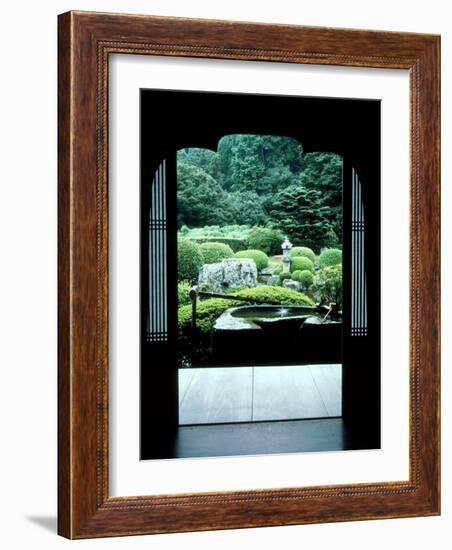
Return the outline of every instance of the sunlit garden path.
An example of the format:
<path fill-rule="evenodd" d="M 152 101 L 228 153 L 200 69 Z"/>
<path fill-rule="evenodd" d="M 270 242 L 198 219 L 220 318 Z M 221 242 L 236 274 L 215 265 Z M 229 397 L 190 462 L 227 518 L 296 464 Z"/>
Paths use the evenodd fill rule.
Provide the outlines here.
<path fill-rule="evenodd" d="M 180 424 L 214 423 L 332 417 L 341 416 L 341 381 L 342 369 L 340 363 L 327 365 L 305 365 L 301 366 L 198 368 L 179 370 L 179 418 Z"/>

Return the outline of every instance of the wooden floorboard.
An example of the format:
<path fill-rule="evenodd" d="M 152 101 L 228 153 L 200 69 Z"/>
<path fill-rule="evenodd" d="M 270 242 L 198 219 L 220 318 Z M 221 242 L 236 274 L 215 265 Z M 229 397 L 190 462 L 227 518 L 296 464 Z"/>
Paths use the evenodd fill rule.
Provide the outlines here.
<path fill-rule="evenodd" d="M 180 425 L 214 423 L 260 421 L 341 416 L 341 365 L 330 365 L 279 366 L 271 367 L 252 367 L 181 369 L 179 374 Z"/>
<path fill-rule="evenodd" d="M 186 396 L 191 383 L 197 369 L 180 369 L 179 372 L 179 406 L 183 406 L 182 405 Z"/>
<path fill-rule="evenodd" d="M 342 412 L 341 399 L 341 383 L 342 369 L 337 365 L 317 365 L 308 367 L 311 373 L 314 382 L 322 398 L 322 400 L 326 408 L 328 416 L 341 416 Z"/>
<path fill-rule="evenodd" d="M 180 424 L 217 423 L 226 422 L 243 422 L 251 420 L 252 405 L 251 401 L 252 389 L 252 367 L 244 368 L 229 368 L 197 369 L 192 380 L 187 394 L 181 405 L 179 414 Z"/>
<path fill-rule="evenodd" d="M 253 420 L 275 420 L 324 417 L 329 415 L 321 396 L 315 384 L 309 367 L 276 366 L 278 367 L 254 367 Z"/>

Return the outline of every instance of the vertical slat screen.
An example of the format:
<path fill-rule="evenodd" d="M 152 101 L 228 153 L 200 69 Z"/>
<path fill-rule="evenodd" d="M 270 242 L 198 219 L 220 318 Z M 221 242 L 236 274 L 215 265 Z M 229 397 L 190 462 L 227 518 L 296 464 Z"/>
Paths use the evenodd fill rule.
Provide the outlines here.
<path fill-rule="evenodd" d="M 351 265 L 351 336 L 367 336 L 367 288 L 365 266 L 365 227 L 366 227 L 362 195 L 361 183 L 355 170 L 352 168 L 352 242 Z"/>
<path fill-rule="evenodd" d="M 164 159 L 155 173 L 152 183 L 149 216 L 149 303 L 146 338 L 147 342 L 163 342 L 168 340 L 167 293 L 167 224 L 166 201 L 166 163 Z"/>

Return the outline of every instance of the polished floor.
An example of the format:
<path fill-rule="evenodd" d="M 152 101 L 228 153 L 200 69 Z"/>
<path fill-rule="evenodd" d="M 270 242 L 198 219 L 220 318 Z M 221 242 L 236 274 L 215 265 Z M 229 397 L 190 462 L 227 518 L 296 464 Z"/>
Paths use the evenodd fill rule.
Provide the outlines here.
<path fill-rule="evenodd" d="M 328 418 L 341 416 L 341 384 L 342 366 L 338 364 L 321 365 L 205 368 L 181 369 L 179 373 L 179 425 L 190 425 L 301 419 L 314 418 Z"/>

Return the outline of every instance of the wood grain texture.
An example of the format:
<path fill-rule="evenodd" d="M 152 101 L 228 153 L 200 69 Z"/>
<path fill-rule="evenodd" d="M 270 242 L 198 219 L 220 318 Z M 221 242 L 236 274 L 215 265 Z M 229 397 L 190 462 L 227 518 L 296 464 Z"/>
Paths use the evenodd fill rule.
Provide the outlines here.
<path fill-rule="evenodd" d="M 72 12 L 59 16 L 59 328 L 59 386 L 59 534 L 73 538 L 263 526 L 439 514 L 439 414 L 439 298 L 439 217 L 440 213 L 439 110 L 440 38 L 432 35 L 336 29 L 125 15 Z M 108 494 L 108 190 L 107 180 L 108 138 L 107 118 L 108 54 L 127 53 L 182 56 L 409 69 L 411 112 L 411 172 L 410 279 L 411 303 L 410 334 L 410 480 L 406 482 L 183 495 L 109 498 Z"/>

